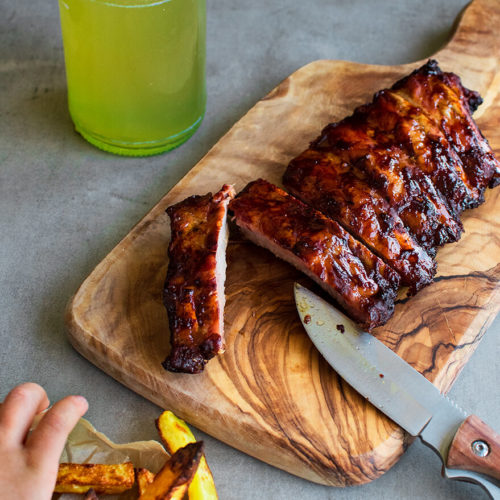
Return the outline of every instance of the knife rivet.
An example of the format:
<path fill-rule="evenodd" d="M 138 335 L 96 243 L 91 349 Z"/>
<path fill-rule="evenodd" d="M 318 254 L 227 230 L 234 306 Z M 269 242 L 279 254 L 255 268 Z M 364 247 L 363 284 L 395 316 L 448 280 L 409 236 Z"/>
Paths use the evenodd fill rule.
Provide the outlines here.
<path fill-rule="evenodd" d="M 485 442 L 481 440 L 477 440 L 473 442 L 471 446 L 473 453 L 477 456 L 481 457 L 485 457 L 489 454 L 490 450 L 489 445 Z"/>

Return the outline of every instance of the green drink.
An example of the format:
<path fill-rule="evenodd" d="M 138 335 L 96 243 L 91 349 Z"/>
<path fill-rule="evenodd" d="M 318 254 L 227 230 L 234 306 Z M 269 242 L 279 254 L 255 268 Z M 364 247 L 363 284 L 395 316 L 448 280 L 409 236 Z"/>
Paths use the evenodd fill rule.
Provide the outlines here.
<path fill-rule="evenodd" d="M 114 153 L 137 156 L 156 154 L 176 147 L 189 138 L 199 126 L 203 117 L 206 99 L 205 82 L 205 29 L 206 23 L 205 0 L 59 0 L 60 13 L 65 55 L 69 110 L 77 131 L 86 139 L 97 147 Z"/>

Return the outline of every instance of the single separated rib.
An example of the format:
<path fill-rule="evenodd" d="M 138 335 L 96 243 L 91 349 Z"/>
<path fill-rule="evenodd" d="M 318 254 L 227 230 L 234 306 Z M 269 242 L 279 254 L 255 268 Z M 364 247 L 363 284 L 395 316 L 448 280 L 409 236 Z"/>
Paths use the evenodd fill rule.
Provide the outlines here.
<path fill-rule="evenodd" d="M 353 319 L 369 330 L 386 322 L 393 313 L 394 303 L 400 280 L 398 274 L 363 245 L 357 241 L 337 223 L 267 181 L 260 179 L 249 184 L 230 204 L 229 208 L 234 214 L 234 220 L 248 239 L 269 250 L 277 256 L 290 263 L 317 282 L 350 314 Z"/>
<path fill-rule="evenodd" d="M 163 297 L 168 314 L 171 336 L 171 352 L 163 363 L 164 368 L 174 372 L 197 373 L 201 371 L 208 360 L 224 351 L 223 314 L 225 300 L 224 287 L 226 264 L 225 254 L 228 238 L 228 230 L 226 221 L 228 204 L 235 194 L 233 187 L 225 184 L 213 197 L 211 193 L 204 196 L 192 196 L 168 208 L 167 212 L 171 220 L 171 241 L 168 248 L 169 262 Z"/>

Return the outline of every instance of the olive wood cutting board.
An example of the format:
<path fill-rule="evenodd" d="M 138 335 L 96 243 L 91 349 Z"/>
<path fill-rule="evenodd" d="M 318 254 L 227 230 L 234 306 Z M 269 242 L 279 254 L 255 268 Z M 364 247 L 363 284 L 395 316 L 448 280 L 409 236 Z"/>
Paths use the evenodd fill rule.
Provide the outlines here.
<path fill-rule="evenodd" d="M 167 408 L 205 432 L 265 462 L 317 483 L 342 486 L 367 482 L 380 476 L 398 460 L 409 442 L 408 436 L 339 378 L 315 350 L 300 324 L 293 298 L 293 281 L 312 286 L 307 278 L 266 251 L 246 242 L 234 232 L 228 247 L 225 320 L 226 353 L 210 361 L 201 375 L 167 373 L 160 364 L 169 350 L 169 331 L 166 313 L 162 304 L 162 289 L 167 267 L 166 254 L 170 236 L 166 207 L 190 195 L 217 191 L 223 183 L 232 183 L 239 192 L 249 181 L 262 177 L 281 186 L 281 177 L 289 160 L 305 149 L 326 124 L 350 114 L 354 107 L 370 100 L 374 92 L 390 85 L 425 61 L 398 66 L 378 66 L 320 59 L 298 70 L 257 103 L 159 203 L 146 215 L 86 279 L 68 306 L 67 319 L 70 341 L 81 354 L 118 381 L 162 407 Z M 438 272 L 435 282 L 412 298 L 399 298 L 394 317 L 374 334 L 445 392 L 449 389 L 500 308 L 500 188 L 487 191 L 485 204 L 464 214 L 465 234 L 458 243 L 449 244 L 437 252 Z M 500 36 L 500 2 L 496 0 L 475 0 L 465 11 L 449 44 L 434 56 L 444 70 L 459 74 L 465 85 L 480 92 L 485 101 L 474 116 L 495 151 L 500 154 Z"/>

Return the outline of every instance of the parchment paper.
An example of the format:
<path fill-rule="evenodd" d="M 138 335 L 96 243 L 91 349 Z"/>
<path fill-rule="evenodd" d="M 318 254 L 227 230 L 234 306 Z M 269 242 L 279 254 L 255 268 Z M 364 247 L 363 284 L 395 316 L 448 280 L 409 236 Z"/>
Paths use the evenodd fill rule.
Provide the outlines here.
<path fill-rule="evenodd" d="M 122 444 L 115 444 L 102 433 L 98 432 L 87 420 L 81 419 L 69 436 L 59 462 L 92 463 L 113 463 L 132 462 L 135 467 L 144 467 L 155 473 L 159 471 L 169 457 L 163 446 L 158 441 L 141 441 Z M 119 495 L 102 495 L 107 500 L 128 500 L 137 499 L 137 490 L 136 486 L 131 490 Z M 54 494 L 52 499 L 69 500 L 82 500 L 83 495 L 67 494 Z"/>

